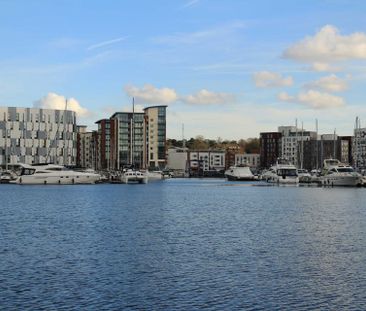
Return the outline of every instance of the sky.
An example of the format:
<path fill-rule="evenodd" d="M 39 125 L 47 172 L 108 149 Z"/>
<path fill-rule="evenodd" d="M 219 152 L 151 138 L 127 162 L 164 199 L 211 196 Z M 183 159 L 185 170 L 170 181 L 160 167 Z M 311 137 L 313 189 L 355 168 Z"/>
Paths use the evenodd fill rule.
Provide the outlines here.
<path fill-rule="evenodd" d="M 182 123 L 185 138 L 201 135 L 208 138 L 236 139 L 258 137 L 260 132 L 275 131 L 279 125 L 301 125 L 308 130 L 315 130 L 315 118 L 319 123 L 319 132 L 332 134 L 335 128 L 339 135 L 352 135 L 356 116 L 366 121 L 365 91 L 366 69 L 366 1 L 334 0 L 273 1 L 269 0 L 160 0 L 155 1 L 39 0 L 0 0 L 0 106 L 38 107 L 64 109 L 67 98 L 69 109 L 76 110 L 79 124 L 85 124 L 94 130 L 96 120 L 110 117 L 115 111 L 131 111 L 133 96 L 138 109 L 153 105 L 167 105 L 167 138 L 182 139 Z"/>

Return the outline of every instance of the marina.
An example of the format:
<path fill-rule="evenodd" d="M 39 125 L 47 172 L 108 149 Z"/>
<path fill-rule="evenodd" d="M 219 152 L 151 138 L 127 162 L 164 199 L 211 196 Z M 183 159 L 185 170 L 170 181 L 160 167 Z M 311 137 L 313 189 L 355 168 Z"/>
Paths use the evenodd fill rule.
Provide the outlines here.
<path fill-rule="evenodd" d="M 0 212 L 0 261 L 0 299 L 2 308 L 10 310 L 33 309 L 110 309 L 162 309 L 169 310 L 188 309 L 231 310 L 235 309 L 298 310 L 319 309 L 348 310 L 361 310 L 366 308 L 365 302 L 366 274 L 364 267 L 366 255 L 366 212 L 364 206 L 366 191 L 360 188 L 275 186 L 264 182 L 228 182 L 223 179 L 180 179 L 176 178 L 139 186 L 114 184 L 49 186 L 39 185 L 29 186 L 1 185 L 0 192 L 2 200 Z"/>

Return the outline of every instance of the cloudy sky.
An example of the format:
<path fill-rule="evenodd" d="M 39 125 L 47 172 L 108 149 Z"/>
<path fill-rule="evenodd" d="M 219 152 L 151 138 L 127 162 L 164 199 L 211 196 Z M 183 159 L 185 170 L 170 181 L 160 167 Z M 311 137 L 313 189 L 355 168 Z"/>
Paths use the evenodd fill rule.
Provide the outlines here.
<path fill-rule="evenodd" d="M 366 94 L 365 90 L 366 72 L 366 1 L 338 0 L 268 1 L 224 0 L 177 0 L 135 1 L 29 0 L 0 0 L 0 106 L 42 107 L 63 109 L 65 98 L 69 99 L 69 108 L 77 111 L 79 122 L 93 127 L 94 121 L 109 116 L 116 111 L 125 111 L 131 108 L 132 96 L 139 107 L 160 104 L 168 105 L 168 138 L 180 138 L 183 122 L 186 137 L 201 135 L 210 138 L 238 139 L 258 136 L 259 132 L 276 130 L 278 125 L 294 125 L 296 117 L 309 131 L 315 128 L 315 117 L 319 120 L 320 131 L 330 133 L 336 128 L 339 134 L 351 135 L 356 115 L 366 122 Z"/>

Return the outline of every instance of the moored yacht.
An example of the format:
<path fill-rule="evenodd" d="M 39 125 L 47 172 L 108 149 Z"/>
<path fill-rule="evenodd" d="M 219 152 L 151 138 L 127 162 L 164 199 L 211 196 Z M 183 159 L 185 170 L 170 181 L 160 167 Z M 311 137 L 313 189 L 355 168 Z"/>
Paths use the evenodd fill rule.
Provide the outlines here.
<path fill-rule="evenodd" d="M 147 173 L 139 170 L 131 169 L 125 169 L 122 174 L 121 177 L 121 182 L 125 184 L 132 183 L 148 184 L 148 177 Z"/>
<path fill-rule="evenodd" d="M 270 183 L 287 184 L 298 184 L 299 180 L 296 167 L 289 162 L 289 161 L 285 159 L 279 158 L 276 164 L 274 165 L 267 171 L 262 175 L 262 179 Z"/>
<path fill-rule="evenodd" d="M 328 186 L 357 186 L 362 184 L 362 176 L 358 173 L 349 165 L 343 164 L 339 160 L 335 159 L 325 159 L 324 162 L 322 174 L 320 178 L 323 185 Z"/>
<path fill-rule="evenodd" d="M 227 170 L 225 172 L 225 177 L 230 181 L 249 181 L 254 180 L 255 177 L 248 166 L 243 165 L 239 165 L 237 166 L 232 166 Z"/>
<path fill-rule="evenodd" d="M 99 174 L 86 172 L 79 172 L 68 169 L 63 166 L 51 164 L 39 164 L 35 165 L 19 164 L 21 168 L 20 173 L 16 179 L 11 183 L 24 184 L 57 184 L 61 185 L 80 184 L 94 184 L 99 181 L 101 176 Z"/>

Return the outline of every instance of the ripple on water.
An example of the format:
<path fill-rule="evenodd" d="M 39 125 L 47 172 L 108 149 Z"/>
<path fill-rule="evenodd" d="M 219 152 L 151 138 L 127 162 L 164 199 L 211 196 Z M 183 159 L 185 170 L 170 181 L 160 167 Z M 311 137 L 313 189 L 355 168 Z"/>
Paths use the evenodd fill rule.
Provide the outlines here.
<path fill-rule="evenodd" d="M 311 310 L 315 309 L 354 310 L 366 309 L 366 273 L 364 267 L 366 256 L 366 231 L 365 189 L 278 187 L 270 187 L 256 183 L 228 183 L 222 180 L 177 179 L 137 186 L 119 185 L 71 186 L 23 186 L 1 185 L 0 235 L 0 306 L 5 309 L 96 309 L 100 310 L 123 309 L 187 309 L 230 310 L 234 309 L 257 310 Z"/>

